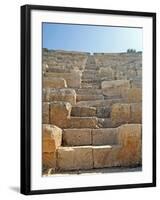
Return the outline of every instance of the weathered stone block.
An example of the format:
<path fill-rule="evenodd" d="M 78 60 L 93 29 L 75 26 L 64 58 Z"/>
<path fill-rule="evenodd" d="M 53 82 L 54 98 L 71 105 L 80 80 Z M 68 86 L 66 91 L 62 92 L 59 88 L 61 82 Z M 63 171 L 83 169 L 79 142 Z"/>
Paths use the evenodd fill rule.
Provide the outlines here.
<path fill-rule="evenodd" d="M 125 123 L 129 123 L 131 120 L 131 115 L 130 104 L 122 104 L 116 103 L 118 104 L 114 104 L 112 107 L 111 116 L 112 123 L 117 126 L 118 126 Z"/>
<path fill-rule="evenodd" d="M 69 126 L 67 127 L 72 128 L 98 128 L 98 119 L 95 117 L 71 117 L 69 120 Z"/>
<path fill-rule="evenodd" d="M 114 78 L 114 70 L 110 67 L 102 67 L 99 69 L 99 73 L 100 77 L 107 77 L 111 80 L 115 79 Z"/>
<path fill-rule="evenodd" d="M 62 130 L 56 126 L 48 125 L 44 124 L 46 125 L 43 125 L 42 136 L 42 159 L 43 169 L 54 168 L 56 168 L 56 149 L 61 145 L 62 141 Z"/>
<path fill-rule="evenodd" d="M 118 140 L 117 139 L 118 132 L 117 128 L 104 128 L 102 129 L 93 129 L 92 132 L 92 144 L 95 145 L 110 145 L 117 144 Z"/>
<path fill-rule="evenodd" d="M 89 117 L 96 116 L 96 108 L 92 107 L 72 107 L 71 114 L 73 116 L 85 117 Z"/>
<path fill-rule="evenodd" d="M 46 170 L 50 168 L 56 168 L 56 153 L 54 152 L 43 152 L 42 156 L 42 160 L 43 170 Z"/>
<path fill-rule="evenodd" d="M 47 102 L 43 102 L 42 105 L 42 123 L 45 124 L 49 124 L 49 103 Z"/>
<path fill-rule="evenodd" d="M 113 81 L 103 81 L 101 85 L 102 89 L 104 95 L 109 96 L 122 96 L 127 93 L 127 91 L 130 87 L 130 81 L 128 80 L 117 80 Z"/>
<path fill-rule="evenodd" d="M 125 100 L 121 99 L 116 98 L 116 99 L 99 100 L 89 101 L 83 101 L 77 102 L 76 106 L 83 107 L 81 106 L 86 107 L 105 107 L 109 108 L 112 104 L 124 102 L 124 101 Z"/>
<path fill-rule="evenodd" d="M 49 102 L 50 100 L 50 89 L 46 88 L 48 89 L 44 89 L 43 87 L 42 94 L 42 101 L 45 102 Z"/>
<path fill-rule="evenodd" d="M 43 134 L 42 138 L 43 140 L 42 144 L 43 148 L 42 147 L 43 152 L 49 152 L 47 153 L 55 152 L 58 146 L 59 147 L 61 145 L 62 139 L 62 131 L 59 127 L 51 125 L 48 125 L 44 124 L 43 127 Z"/>
<path fill-rule="evenodd" d="M 123 166 L 130 166 L 134 165 L 141 164 L 142 160 L 142 128 L 141 124 L 125 124 L 127 125 L 123 125 L 118 128 L 118 136 L 119 144 L 122 146 L 121 151 L 119 151 L 117 159 L 118 159 L 122 167 Z"/>
<path fill-rule="evenodd" d="M 46 75 L 47 77 L 51 77 L 64 78 L 66 80 L 68 88 L 69 87 L 76 88 L 80 88 L 81 86 L 81 71 L 77 70 L 74 70 L 70 73 L 47 73 Z"/>
<path fill-rule="evenodd" d="M 58 157 L 57 158 L 57 164 L 58 170 L 70 170 L 87 169 L 92 169 L 93 167 L 92 150 L 92 148 L 91 147 L 83 146 L 81 147 L 59 147 L 58 151 L 57 152 Z"/>
<path fill-rule="evenodd" d="M 71 103 L 73 106 L 76 102 L 76 94 L 75 90 L 66 88 L 62 89 L 51 89 L 49 95 L 49 101 L 63 101 Z"/>
<path fill-rule="evenodd" d="M 77 97 L 76 101 L 77 99 L 77 103 L 78 101 L 82 101 L 95 100 L 103 100 L 104 98 L 104 96 L 102 95 L 92 95 L 88 94 L 90 95 L 85 94 L 85 95 L 78 94 Z"/>
<path fill-rule="evenodd" d="M 142 123 L 142 104 L 140 103 L 133 103 L 135 104 L 131 104 L 131 123 Z"/>
<path fill-rule="evenodd" d="M 72 107 L 70 103 L 66 102 L 54 101 L 56 102 L 51 102 L 50 105 L 50 123 L 60 127 L 63 128 L 65 128 L 69 126 L 68 121 L 70 117 L 71 109 Z"/>
<path fill-rule="evenodd" d="M 127 99 L 129 103 L 137 103 L 142 102 L 142 89 L 140 88 L 130 88 L 127 93 L 126 96 Z"/>
<path fill-rule="evenodd" d="M 67 87 L 67 83 L 66 83 L 65 79 L 61 78 L 49 77 L 43 77 L 43 88 L 66 88 Z"/>
<path fill-rule="evenodd" d="M 74 146 L 87 145 L 91 145 L 91 129 L 64 129 L 63 132 L 63 145 L 70 146 Z"/>
<path fill-rule="evenodd" d="M 111 145 L 107 145 L 105 146 L 94 146 L 93 148 L 93 152 L 94 168 L 100 168 L 109 167 L 120 166 L 120 163 L 118 159 L 117 160 L 118 153 L 121 147 L 119 145 L 115 145 L 109 146 Z"/>

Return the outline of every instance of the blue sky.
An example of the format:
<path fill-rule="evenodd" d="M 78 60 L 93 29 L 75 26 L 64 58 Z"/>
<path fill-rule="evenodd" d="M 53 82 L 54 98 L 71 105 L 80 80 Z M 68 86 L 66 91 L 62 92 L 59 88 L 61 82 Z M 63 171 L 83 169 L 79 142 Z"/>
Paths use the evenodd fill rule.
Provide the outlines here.
<path fill-rule="evenodd" d="M 142 37 L 143 29 L 139 28 L 115 27 L 99 26 L 77 25 L 67 24 L 43 23 L 43 48 L 53 49 L 58 50 L 64 50 L 81 51 L 93 53 L 94 52 L 124 52 L 130 48 L 135 49 L 138 51 L 142 51 Z"/>

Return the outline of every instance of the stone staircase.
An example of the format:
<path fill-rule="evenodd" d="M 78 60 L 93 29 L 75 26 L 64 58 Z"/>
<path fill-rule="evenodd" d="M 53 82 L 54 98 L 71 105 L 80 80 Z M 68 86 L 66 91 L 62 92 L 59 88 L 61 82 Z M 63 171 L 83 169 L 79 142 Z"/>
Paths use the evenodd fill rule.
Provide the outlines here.
<path fill-rule="evenodd" d="M 68 53 L 52 52 L 52 56 L 48 54 L 50 66 L 44 67 L 43 76 L 43 124 L 43 153 L 42 157 L 44 174 L 50 168 L 54 169 L 54 173 L 61 172 L 70 171 L 87 170 L 100 169 L 108 167 L 131 167 L 141 165 L 141 126 L 142 120 L 141 99 L 141 85 L 135 84 L 129 79 L 115 79 L 115 72 L 112 78 L 106 69 L 104 77 L 101 73 L 101 66 L 98 61 L 97 55 L 90 55 L 87 53 L 81 54 L 71 53 L 74 63 L 73 67 L 66 68 L 62 67 L 53 66 L 51 57 L 59 56 L 61 61 L 61 65 L 66 62 Z M 82 63 L 84 67 L 75 68 L 77 59 L 78 64 Z M 46 57 L 44 62 L 47 62 Z"/>

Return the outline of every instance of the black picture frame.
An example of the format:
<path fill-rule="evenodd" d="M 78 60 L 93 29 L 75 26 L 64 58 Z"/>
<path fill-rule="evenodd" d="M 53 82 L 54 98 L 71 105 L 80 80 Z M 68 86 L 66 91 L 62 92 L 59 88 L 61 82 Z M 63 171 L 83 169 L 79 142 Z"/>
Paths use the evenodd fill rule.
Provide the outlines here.
<path fill-rule="evenodd" d="M 112 10 L 96 9 L 84 8 L 62 7 L 53 6 L 35 5 L 25 5 L 21 7 L 21 172 L 20 189 L 21 193 L 26 195 L 55 193 L 76 192 L 85 191 L 104 190 L 121 189 L 147 187 L 156 187 L 156 13 L 144 12 L 128 11 Z M 127 16 L 134 16 L 151 17 L 153 23 L 152 32 L 153 36 L 152 40 L 152 44 L 153 52 L 152 50 L 153 62 L 152 64 L 153 70 L 152 78 L 153 82 L 153 137 L 153 142 L 152 147 L 153 153 L 152 168 L 153 166 L 152 179 L 152 183 L 128 184 L 122 185 L 102 186 L 88 187 L 68 188 L 40 190 L 31 190 L 31 151 L 34 149 L 31 149 L 31 83 L 31 36 L 31 10 L 57 11 L 85 13 L 100 14 L 122 15 Z"/>

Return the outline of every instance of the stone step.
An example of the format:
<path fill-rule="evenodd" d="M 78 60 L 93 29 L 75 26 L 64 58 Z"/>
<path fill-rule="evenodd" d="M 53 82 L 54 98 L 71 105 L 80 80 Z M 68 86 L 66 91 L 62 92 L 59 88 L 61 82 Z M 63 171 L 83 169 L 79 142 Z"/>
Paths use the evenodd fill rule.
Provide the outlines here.
<path fill-rule="evenodd" d="M 82 80 L 85 79 L 97 79 L 95 78 L 100 79 L 98 73 L 90 74 L 86 73 L 88 74 L 84 74 L 83 72 L 82 76 Z"/>
<path fill-rule="evenodd" d="M 86 69 L 82 72 L 82 75 L 89 74 L 94 75 L 95 74 L 99 74 L 99 72 L 98 71 L 93 69 L 94 70 L 90 70 Z"/>
<path fill-rule="evenodd" d="M 102 128 L 98 129 L 64 129 L 63 131 L 62 146 L 69 146 L 94 145 L 113 145 L 118 144 L 118 129 L 116 128 L 105 128 L 101 129 Z"/>
<path fill-rule="evenodd" d="M 77 102 L 82 101 L 96 100 L 104 100 L 104 96 L 102 95 L 92 95 L 88 94 L 87 96 L 87 94 L 83 95 L 81 94 L 77 94 L 76 99 Z"/>
<path fill-rule="evenodd" d="M 87 70 L 99 70 L 99 67 L 98 67 L 94 65 L 89 65 L 84 68 Z"/>
<path fill-rule="evenodd" d="M 95 77 L 96 78 L 89 78 L 91 79 L 87 78 L 87 79 L 82 78 L 82 83 L 94 83 L 101 84 L 101 80 Z"/>
<path fill-rule="evenodd" d="M 72 128 L 99 128 L 98 122 L 98 118 L 96 117 L 70 117 L 69 122 L 69 126 L 67 127 Z"/>
<path fill-rule="evenodd" d="M 97 112 L 95 107 L 78 107 L 74 106 L 73 108 L 72 106 L 71 115 L 71 116 L 82 117 L 89 117 L 96 116 Z"/>
<path fill-rule="evenodd" d="M 57 171 L 65 171 L 72 170 L 87 169 L 100 168 L 117 166 L 121 165 L 117 161 L 117 155 L 121 148 L 121 146 L 117 145 L 110 145 L 96 146 L 92 146 L 88 145 L 90 146 L 85 146 L 65 147 L 59 147 L 57 151 Z"/>
<path fill-rule="evenodd" d="M 90 117 L 95 116 L 99 118 L 108 118 L 110 117 L 111 109 L 112 108 L 106 107 L 96 107 L 98 108 L 94 107 L 78 106 L 73 106 L 71 112 L 71 116 L 82 117 Z"/>
<path fill-rule="evenodd" d="M 64 67 L 48 67 L 46 70 L 46 72 L 61 73 L 69 73 L 74 69 L 67 69 Z M 47 74 L 48 73 L 46 73 L 46 74 Z"/>
<path fill-rule="evenodd" d="M 98 118 L 98 126 L 102 128 L 114 128 L 119 126 L 117 124 L 117 126 L 114 124 L 113 123 L 111 119 L 112 118 Z"/>
<path fill-rule="evenodd" d="M 92 88 L 96 89 L 100 89 L 101 87 L 101 85 L 100 84 L 86 83 L 81 83 L 81 88 L 90 89 L 91 88 L 92 90 Z"/>
<path fill-rule="evenodd" d="M 102 90 L 100 89 L 84 88 L 80 88 L 82 89 L 76 89 L 76 93 L 78 94 L 85 95 L 101 95 L 102 94 Z"/>
<path fill-rule="evenodd" d="M 119 98 L 115 99 L 98 100 L 83 101 L 81 101 L 77 102 L 76 105 L 77 106 L 82 107 L 80 106 L 95 107 L 105 107 L 110 108 L 108 107 L 112 106 L 112 104 L 117 103 L 121 103 L 121 102 L 125 103 L 125 99 L 121 98 L 117 99 Z"/>
<path fill-rule="evenodd" d="M 63 72 L 65 73 L 52 72 L 48 72 L 44 74 L 45 77 L 49 77 L 51 78 L 53 77 L 58 78 L 62 78 L 66 80 L 67 84 L 68 87 L 75 88 L 80 88 L 81 86 L 81 72 L 77 70 L 72 70 L 70 73 L 66 72 L 68 73 Z"/>

